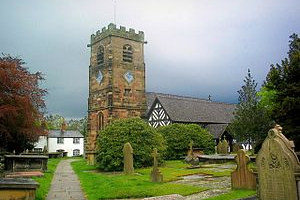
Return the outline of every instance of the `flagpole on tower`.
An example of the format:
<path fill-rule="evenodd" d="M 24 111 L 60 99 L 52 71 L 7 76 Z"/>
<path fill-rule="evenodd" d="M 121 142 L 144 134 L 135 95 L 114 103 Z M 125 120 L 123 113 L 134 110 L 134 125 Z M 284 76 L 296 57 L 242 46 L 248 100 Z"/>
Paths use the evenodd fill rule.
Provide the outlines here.
<path fill-rule="evenodd" d="M 113 0 L 114 13 L 114 17 L 113 22 L 114 20 L 114 24 L 116 24 L 116 4 L 117 4 L 116 0 Z"/>

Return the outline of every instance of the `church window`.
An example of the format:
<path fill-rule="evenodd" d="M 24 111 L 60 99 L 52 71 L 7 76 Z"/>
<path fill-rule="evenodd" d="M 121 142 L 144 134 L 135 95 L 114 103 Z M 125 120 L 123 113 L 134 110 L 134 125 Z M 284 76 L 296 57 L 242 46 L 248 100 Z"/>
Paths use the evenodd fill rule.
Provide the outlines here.
<path fill-rule="evenodd" d="M 123 61 L 126 62 L 132 62 L 132 53 L 133 55 L 132 47 L 129 45 L 127 44 L 123 46 Z"/>
<path fill-rule="evenodd" d="M 104 50 L 103 46 L 101 46 L 98 48 L 97 55 L 97 65 L 103 64 L 104 62 Z"/>
<path fill-rule="evenodd" d="M 108 97 L 108 106 L 112 106 L 113 102 L 112 98 L 112 94 L 109 94 Z"/>
<path fill-rule="evenodd" d="M 124 96 L 130 96 L 131 90 L 132 89 L 125 89 L 124 94 Z"/>
<path fill-rule="evenodd" d="M 98 115 L 98 130 L 102 130 L 104 127 L 104 119 L 103 114 L 101 111 Z"/>

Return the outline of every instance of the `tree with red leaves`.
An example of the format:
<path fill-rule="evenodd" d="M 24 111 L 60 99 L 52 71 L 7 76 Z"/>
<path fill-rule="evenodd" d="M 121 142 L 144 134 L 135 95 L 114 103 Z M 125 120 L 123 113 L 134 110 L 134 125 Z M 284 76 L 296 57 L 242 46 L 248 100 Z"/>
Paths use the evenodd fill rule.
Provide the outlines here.
<path fill-rule="evenodd" d="M 37 141 L 39 135 L 44 133 L 43 127 L 41 122 L 43 118 L 43 114 L 45 110 L 45 105 L 44 98 L 47 92 L 46 90 L 39 87 L 39 82 L 45 79 L 40 72 L 34 73 L 30 73 L 27 68 L 23 67 L 24 63 L 21 59 L 4 55 L 0 59 L 0 149 L 12 152 L 14 149 L 17 153 L 29 148 L 32 147 L 33 142 Z"/>

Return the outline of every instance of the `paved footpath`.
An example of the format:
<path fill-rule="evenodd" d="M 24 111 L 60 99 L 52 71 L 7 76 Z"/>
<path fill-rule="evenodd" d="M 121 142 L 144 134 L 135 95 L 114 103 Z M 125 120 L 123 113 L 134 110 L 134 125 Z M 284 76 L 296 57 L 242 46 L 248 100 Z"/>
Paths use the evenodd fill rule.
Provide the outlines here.
<path fill-rule="evenodd" d="M 47 200 L 85 200 L 84 195 L 84 194 L 81 189 L 80 184 L 80 183 L 77 176 L 71 167 L 70 163 L 75 160 L 69 159 L 65 160 L 62 160 L 58 165 L 54 174 L 54 176 L 52 180 L 51 187 L 47 197 Z"/>

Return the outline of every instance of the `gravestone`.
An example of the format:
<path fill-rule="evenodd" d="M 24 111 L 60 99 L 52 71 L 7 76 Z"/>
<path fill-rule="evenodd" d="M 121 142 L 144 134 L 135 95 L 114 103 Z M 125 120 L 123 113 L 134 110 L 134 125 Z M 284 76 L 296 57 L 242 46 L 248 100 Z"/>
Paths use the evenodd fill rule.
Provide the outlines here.
<path fill-rule="evenodd" d="M 293 150 L 292 143 L 281 132 L 282 128 L 276 124 L 275 128 L 270 130 L 267 137 L 263 143 L 261 148 L 256 159 L 257 170 L 258 174 L 258 195 L 259 199 L 264 200 L 297 200 L 298 198 L 297 183 L 297 179 L 299 182 L 300 165 L 297 156 Z"/>
<path fill-rule="evenodd" d="M 189 144 L 189 148 L 187 157 L 185 158 L 185 162 L 192 165 L 193 166 L 198 166 L 199 162 L 199 159 L 194 155 L 193 148 L 193 142 L 192 140 Z"/>
<path fill-rule="evenodd" d="M 225 138 L 224 140 L 220 140 L 219 144 L 217 146 L 217 150 L 218 154 L 228 154 L 228 148 L 229 146 L 227 141 L 226 140 Z"/>
<path fill-rule="evenodd" d="M 236 170 L 231 173 L 231 183 L 232 189 L 255 189 L 256 187 L 256 178 L 253 172 L 248 169 L 247 165 L 250 160 L 250 156 L 246 155 L 245 151 L 241 149 L 241 151 L 240 149 L 235 157 L 235 160 L 237 164 L 237 166 Z"/>
<path fill-rule="evenodd" d="M 154 159 L 153 164 L 153 170 L 151 172 L 151 181 L 154 182 L 162 182 L 163 180 L 163 176 L 159 170 L 158 165 L 158 159 L 159 153 L 157 152 L 157 148 L 154 148 L 154 150 L 152 154 L 150 155 L 152 155 Z"/>
<path fill-rule="evenodd" d="M 124 167 L 123 172 L 126 174 L 130 174 L 134 173 L 133 160 L 133 150 L 130 144 L 131 143 L 126 143 L 123 148 L 124 160 Z"/>
<path fill-rule="evenodd" d="M 232 151 L 233 153 L 237 153 L 240 149 L 243 149 L 241 145 L 237 143 L 234 143 L 232 146 Z"/>

